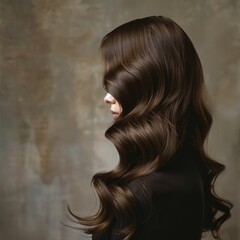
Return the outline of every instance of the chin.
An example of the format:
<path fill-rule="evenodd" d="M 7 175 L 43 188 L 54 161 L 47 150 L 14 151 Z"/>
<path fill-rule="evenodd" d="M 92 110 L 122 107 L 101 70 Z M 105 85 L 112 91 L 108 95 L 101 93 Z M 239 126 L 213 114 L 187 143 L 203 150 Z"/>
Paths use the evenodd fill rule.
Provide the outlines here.
<path fill-rule="evenodd" d="M 114 120 L 118 118 L 119 116 L 119 114 L 113 114 L 113 118 Z"/>

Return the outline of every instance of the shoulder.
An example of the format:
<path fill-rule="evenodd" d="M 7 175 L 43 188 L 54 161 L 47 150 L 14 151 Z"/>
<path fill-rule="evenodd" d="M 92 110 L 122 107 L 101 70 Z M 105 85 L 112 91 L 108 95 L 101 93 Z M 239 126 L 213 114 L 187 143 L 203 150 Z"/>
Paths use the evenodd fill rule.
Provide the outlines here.
<path fill-rule="evenodd" d="M 202 180 L 198 171 L 195 167 L 191 166 L 186 167 L 186 165 L 180 168 L 174 168 L 170 170 L 164 171 L 159 171 L 151 173 L 146 176 L 135 179 L 128 184 L 128 187 L 134 196 L 136 200 L 142 204 L 145 204 L 155 200 L 158 199 L 158 201 L 163 201 L 163 200 L 167 201 L 179 195 L 183 196 L 186 194 L 195 193 L 201 191 L 202 185 Z"/>
<path fill-rule="evenodd" d="M 181 179 L 181 177 L 178 173 L 170 172 L 154 172 L 145 176 L 135 179 L 128 184 L 128 187 L 133 194 L 133 195 L 138 196 L 142 196 L 142 198 L 150 197 L 155 193 L 160 193 L 164 194 L 168 193 L 174 189 L 183 179 Z"/>
<path fill-rule="evenodd" d="M 158 172 L 154 173 L 150 173 L 149 175 L 135 179 L 128 184 L 128 188 L 133 195 L 137 203 L 140 208 L 144 208 L 146 210 L 150 207 L 151 207 L 153 203 L 153 199 L 154 199 L 156 195 L 160 195 L 163 197 L 164 195 L 168 195 L 168 192 L 174 187 L 171 183 L 171 175 L 165 174 L 167 173 L 161 173 Z"/>
<path fill-rule="evenodd" d="M 159 174 L 154 173 L 150 173 L 149 175 L 135 179 L 128 184 L 128 187 L 133 194 L 135 196 L 141 199 L 145 199 L 150 197 L 152 194 L 154 190 L 154 186 L 156 185 L 159 187 L 160 185 L 164 185 L 164 178 L 162 175 L 160 178 L 162 178 L 163 179 L 159 179 L 159 178 Z"/>

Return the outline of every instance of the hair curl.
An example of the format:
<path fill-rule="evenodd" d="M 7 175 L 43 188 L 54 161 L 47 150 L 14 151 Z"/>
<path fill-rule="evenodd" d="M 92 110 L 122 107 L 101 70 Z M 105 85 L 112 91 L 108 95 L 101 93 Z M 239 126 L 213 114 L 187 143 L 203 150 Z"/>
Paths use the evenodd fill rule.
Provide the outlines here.
<path fill-rule="evenodd" d="M 105 133 L 106 138 L 114 144 L 119 154 L 119 164 L 111 171 L 97 174 L 93 176 L 92 183 L 99 197 L 100 207 L 95 215 L 88 217 L 78 217 L 69 209 L 70 213 L 76 218 L 78 222 L 86 226 L 85 232 L 90 234 L 104 232 L 110 225 L 116 215 L 123 213 L 134 219 L 132 226 L 125 230 L 125 239 L 130 239 L 136 228 L 136 221 L 134 213 L 134 199 L 127 187 L 128 183 L 135 179 L 160 169 L 170 160 L 185 146 L 192 147 L 204 164 L 204 171 L 206 202 L 204 231 L 210 230 L 215 238 L 219 238 L 219 227 L 231 216 L 230 211 L 232 204 L 228 201 L 221 198 L 214 192 L 214 185 L 217 177 L 224 170 L 225 166 L 210 158 L 205 151 L 204 144 L 212 124 L 212 115 L 206 101 L 207 94 L 204 84 L 204 78 L 201 63 L 197 53 L 191 41 L 179 25 L 169 18 L 161 16 L 152 16 L 133 20 L 118 27 L 106 35 L 101 42 L 101 51 L 105 65 L 105 71 L 103 79 L 103 87 L 117 99 L 124 110 Z M 218 212 L 223 214 L 217 217 Z"/>

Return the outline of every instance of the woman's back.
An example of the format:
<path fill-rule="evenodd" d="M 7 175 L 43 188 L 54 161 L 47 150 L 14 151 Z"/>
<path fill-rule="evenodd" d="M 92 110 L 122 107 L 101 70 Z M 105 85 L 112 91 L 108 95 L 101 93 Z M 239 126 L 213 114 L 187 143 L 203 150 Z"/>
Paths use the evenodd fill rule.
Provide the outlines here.
<path fill-rule="evenodd" d="M 179 239 L 200 240 L 202 234 L 204 218 L 204 187 L 203 180 L 201 176 L 201 170 L 196 159 L 183 155 L 176 158 L 162 170 L 132 181 L 128 186 L 128 187 L 133 194 L 136 200 L 136 214 L 138 225 L 136 233 L 133 239 L 139 240 L 144 239 L 153 240 L 157 239 L 164 240 L 174 240 Z M 105 234 L 100 237 L 94 236 L 93 239 L 110 239 L 119 240 L 123 238 L 118 233 L 118 232 L 131 224 L 131 219 L 125 216 L 121 216 L 119 219 L 115 219 L 110 229 Z"/>

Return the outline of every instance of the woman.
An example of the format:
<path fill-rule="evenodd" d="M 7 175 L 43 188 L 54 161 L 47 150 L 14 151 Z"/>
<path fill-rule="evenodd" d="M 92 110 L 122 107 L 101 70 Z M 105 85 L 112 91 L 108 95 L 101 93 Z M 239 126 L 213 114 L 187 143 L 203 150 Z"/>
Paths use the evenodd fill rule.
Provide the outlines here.
<path fill-rule="evenodd" d="M 214 191 L 214 184 L 217 177 L 224 169 L 223 165 L 210 158 L 205 151 L 204 144 L 209 132 L 212 122 L 212 116 L 205 101 L 206 97 L 202 67 L 196 51 L 191 41 L 183 30 L 171 19 L 161 16 L 153 16 L 131 21 L 116 28 L 104 37 L 101 44 L 101 50 L 105 66 L 103 85 L 107 92 L 104 101 L 109 104 L 113 115 L 114 121 L 110 128 L 106 131 L 105 135 L 115 146 L 119 155 L 119 162 L 115 169 L 109 172 L 95 174 L 92 180 L 93 185 L 99 197 L 100 203 L 99 211 L 95 215 L 88 217 L 78 217 L 69 209 L 70 213 L 82 224 L 86 226 L 85 232 L 94 235 L 92 239 L 105 240 L 129 239 L 140 240 L 175 240 L 179 239 L 200 240 L 203 232 L 210 230 L 215 238 L 219 238 L 219 228 L 230 216 L 231 203 L 217 196 Z"/>

